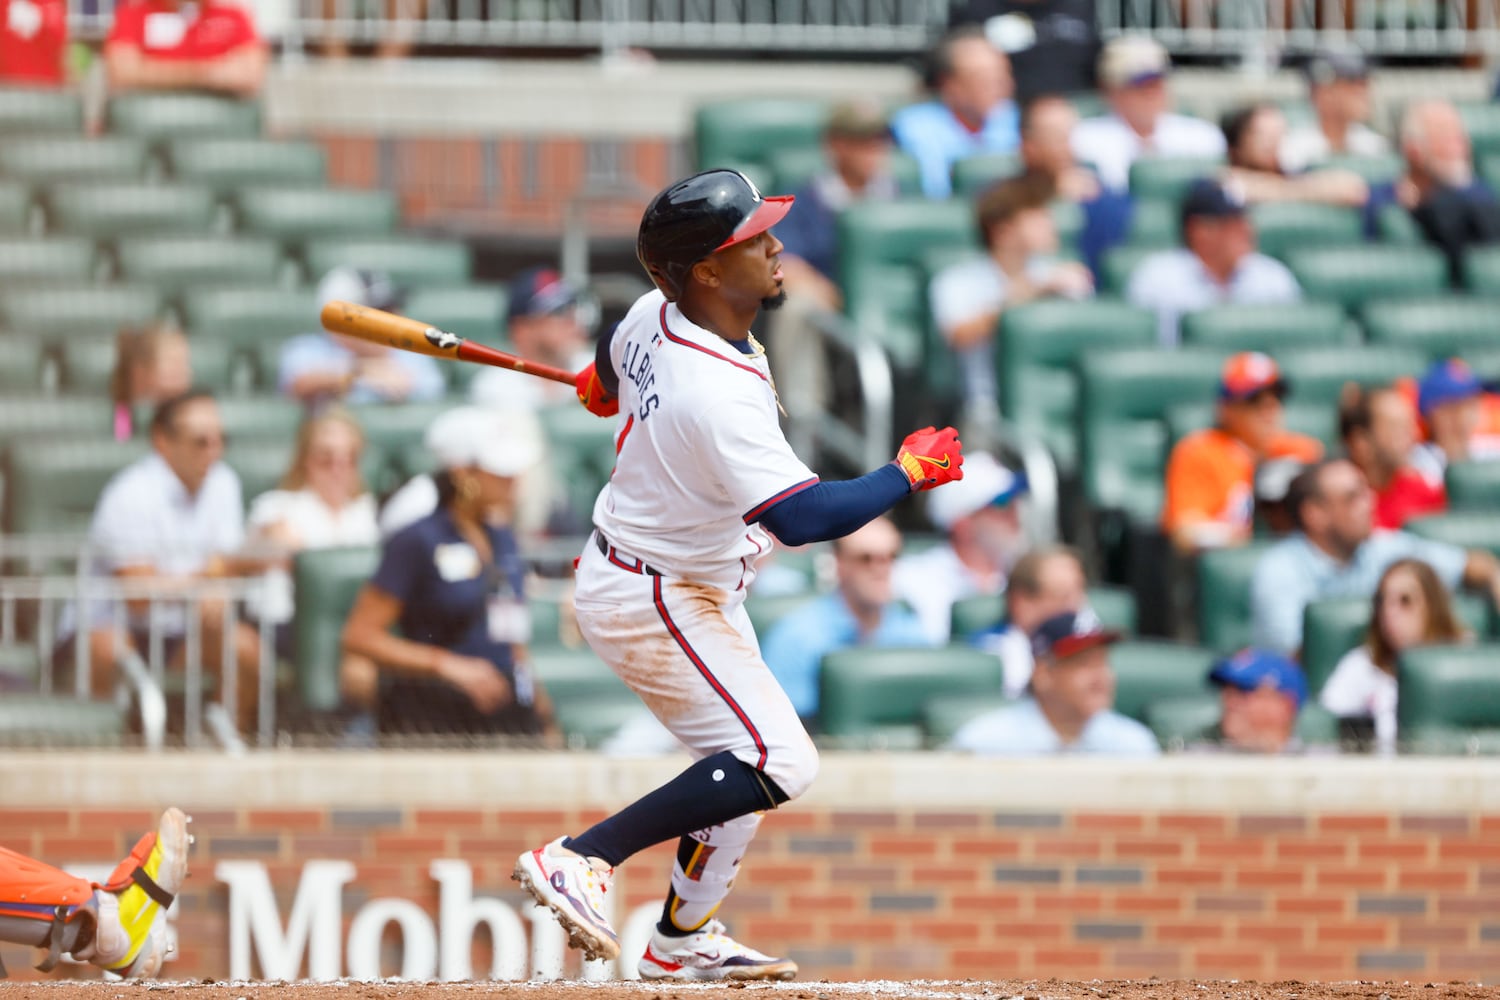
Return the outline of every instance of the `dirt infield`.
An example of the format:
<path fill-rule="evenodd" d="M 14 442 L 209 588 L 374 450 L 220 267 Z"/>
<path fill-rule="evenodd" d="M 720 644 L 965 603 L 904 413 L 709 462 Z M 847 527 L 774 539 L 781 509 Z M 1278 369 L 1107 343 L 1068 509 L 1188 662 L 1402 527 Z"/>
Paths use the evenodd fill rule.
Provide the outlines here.
<path fill-rule="evenodd" d="M 1072 982 L 1053 979 L 1042 981 L 945 981 L 795 982 L 772 984 L 671 984 L 632 982 L 478 982 L 450 983 L 374 982 L 293 983 L 273 982 L 236 983 L 208 982 L 102 983 L 66 982 L 0 983 L 0 1000 L 79 998 L 83 1000 L 167 1000 L 437 1000 L 505 997 L 517 1000 L 781 1000 L 1097 1000 L 1405 1000 L 1498 1000 L 1500 988 L 1471 983 L 1403 983 L 1367 981 L 1325 983 L 1230 981 L 1108 981 Z"/>

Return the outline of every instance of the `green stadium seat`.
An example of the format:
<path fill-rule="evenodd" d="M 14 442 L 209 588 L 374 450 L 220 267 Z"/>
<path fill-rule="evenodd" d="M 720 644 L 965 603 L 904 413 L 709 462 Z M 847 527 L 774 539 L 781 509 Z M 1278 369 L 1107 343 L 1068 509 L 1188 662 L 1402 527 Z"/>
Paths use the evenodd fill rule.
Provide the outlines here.
<path fill-rule="evenodd" d="M 121 279 L 152 285 L 171 295 L 208 285 L 221 286 L 240 284 L 264 286 L 283 282 L 289 268 L 275 240 L 250 237 L 173 236 L 122 239 L 117 246 L 116 256 Z"/>
<path fill-rule="evenodd" d="M 1500 298 L 1472 298 L 1465 296 L 1442 296 L 1378 303 L 1361 311 L 1361 320 L 1371 344 L 1387 344 L 1418 349 L 1432 359 L 1464 355 L 1477 348 L 1492 346 L 1496 343 L 1495 319 L 1500 313 Z"/>
<path fill-rule="evenodd" d="M 967 642 L 980 633 L 998 625 L 1007 619 L 1007 608 L 1004 594 L 970 596 L 955 601 L 950 611 L 950 629 L 953 642 Z"/>
<path fill-rule="evenodd" d="M 574 403 L 545 407 L 538 413 L 548 443 L 554 471 L 574 511 L 592 512 L 594 502 L 613 469 L 615 454 L 614 445 L 615 425 L 613 421 L 601 420 Z"/>
<path fill-rule="evenodd" d="M 961 693 L 930 698 L 925 701 L 922 716 L 922 726 L 928 747 L 940 748 L 948 744 L 960 729 L 974 718 L 1014 703 L 1000 694 L 978 695 L 971 693 Z"/>
<path fill-rule="evenodd" d="M 1144 720 L 1165 751 L 1174 751 L 1214 737 L 1221 713 L 1221 703 L 1219 695 L 1210 690 L 1197 695 L 1176 697 L 1155 702 L 1146 707 Z"/>
<path fill-rule="evenodd" d="M 1178 246 L 1181 242 L 1180 213 L 1175 203 L 1161 198 L 1149 198 L 1136 202 L 1132 211 L 1127 245 L 1133 247 L 1145 247 L 1160 249 Z"/>
<path fill-rule="evenodd" d="M 107 437 L 111 430 L 112 407 L 106 399 L 98 397 L 71 398 L 42 396 L 38 394 L 0 393 L 0 446 L 17 439 L 34 438 L 45 433 L 55 434 L 64 439 L 86 439 Z"/>
<path fill-rule="evenodd" d="M 1404 206 L 1397 204 L 1386 204 L 1379 209 L 1376 216 L 1376 228 L 1379 239 L 1386 244 L 1404 246 L 1420 246 L 1426 243 L 1424 235 L 1410 213 Z"/>
<path fill-rule="evenodd" d="M 91 280 L 97 276 L 98 257 L 93 243 L 87 239 L 72 237 L 51 237 L 47 238 L 0 238 L 0 284 L 14 285 L 19 283 L 78 282 Z"/>
<path fill-rule="evenodd" d="M 287 242 L 297 242 L 341 236 L 380 236 L 393 232 L 400 218 L 397 197 L 390 191 L 317 188 L 250 188 L 241 190 L 235 198 L 240 228 L 249 233 L 268 236 Z"/>
<path fill-rule="evenodd" d="M 1115 644 L 1110 650 L 1110 661 L 1116 677 L 1115 710 L 1139 721 L 1146 722 L 1148 706 L 1166 699 L 1202 694 L 1207 687 L 1206 676 L 1217 655 L 1211 650 L 1179 643 L 1145 640 L 1130 640 Z"/>
<path fill-rule="evenodd" d="M 34 336 L 0 334 L 0 390 L 8 394 L 18 392 L 34 392 L 53 388 L 50 382 L 55 380 L 55 374 L 49 373 L 51 360 L 45 342 Z M 5 436 L 5 429 L 0 426 L 0 441 Z"/>
<path fill-rule="evenodd" d="M 1336 450 L 1337 414 L 1333 406 L 1321 403 L 1301 403 L 1294 396 L 1284 407 L 1284 420 L 1287 430 L 1317 438 L 1331 452 Z M 1168 412 L 1167 421 L 1169 440 L 1173 446 L 1190 433 L 1213 425 L 1216 418 L 1216 403 L 1190 403 L 1172 407 Z"/>
<path fill-rule="evenodd" d="M 277 441 L 290 446 L 305 414 L 299 405 L 281 396 L 226 397 L 217 401 L 230 450 L 247 441 Z"/>
<path fill-rule="evenodd" d="M 375 571 L 379 560 L 379 550 L 372 547 L 350 547 L 302 551 L 295 556 L 293 563 L 293 581 L 296 598 L 293 625 L 294 660 L 297 688 L 302 706 L 313 711 L 327 712 L 338 708 L 341 701 L 339 681 L 340 665 L 343 658 L 341 636 L 344 625 L 359 590 Z"/>
<path fill-rule="evenodd" d="M 1427 359 L 1421 352 L 1405 347 L 1388 346 L 1342 347 L 1329 346 L 1280 351 L 1276 356 L 1281 370 L 1293 386 L 1294 399 L 1299 403 L 1319 403 L 1335 405 L 1343 385 L 1351 381 L 1368 387 L 1387 384 L 1398 378 L 1420 374 L 1427 365 Z"/>
<path fill-rule="evenodd" d="M 1459 114 L 1468 132 L 1474 155 L 1477 158 L 1500 151 L 1500 108 L 1487 101 L 1468 101 L 1457 103 Z"/>
<path fill-rule="evenodd" d="M 952 189 L 956 197 L 972 199 L 995 182 L 1018 175 L 1024 168 L 1018 153 L 983 153 L 965 157 L 955 162 L 951 170 Z"/>
<path fill-rule="evenodd" d="M 430 402 L 350 407 L 350 411 L 362 427 L 368 447 L 379 450 L 388 455 L 396 455 L 408 449 L 422 447 L 426 430 L 436 417 L 454 407 L 453 402 L 438 401 Z M 420 470 L 404 470 L 409 474 Z"/>
<path fill-rule="evenodd" d="M 145 441 L 115 442 L 106 435 L 107 423 L 102 422 L 100 437 L 84 441 L 58 433 L 31 437 L 10 445 L 7 481 L 9 496 L 6 506 L 10 532 L 17 534 L 80 533 L 86 530 L 102 490 L 114 474 L 147 453 Z"/>
<path fill-rule="evenodd" d="M 1080 471 L 1085 498 L 1098 510 L 1122 510 L 1141 523 L 1155 523 L 1159 515 L 1168 448 L 1166 416 L 1173 405 L 1214 400 L 1224 356 L 1221 352 L 1138 350 L 1103 351 L 1080 358 Z"/>
<path fill-rule="evenodd" d="M 0 143 L 0 175 L 35 184 L 55 184 L 61 182 L 104 181 L 132 182 L 145 180 L 150 164 L 149 147 L 143 139 L 126 136 L 85 137 L 56 135 L 35 137 L 9 137 Z"/>
<path fill-rule="evenodd" d="M 1057 232 L 1059 242 L 1063 256 L 1076 253 L 1085 222 L 1085 212 L 1081 205 L 1075 202 L 1058 199 L 1051 202 L 1050 209 Z"/>
<path fill-rule="evenodd" d="M 1373 299 L 1400 298 L 1443 292 L 1447 286 L 1447 265 L 1443 255 L 1428 247 L 1387 246 L 1371 244 L 1363 246 L 1313 248 L 1290 252 L 1287 262 L 1307 298 L 1333 301 L 1352 309 L 1363 305 Z"/>
<path fill-rule="evenodd" d="M 1464 286 L 1476 295 L 1496 296 L 1500 294 L 1500 251 L 1500 247 L 1475 246 L 1466 251 L 1463 263 Z"/>
<path fill-rule="evenodd" d="M 481 285 L 463 285 L 449 288 L 413 289 L 407 297 L 404 307 L 408 314 L 432 326 L 490 346 L 498 345 L 505 332 L 507 312 L 507 293 L 503 286 Z M 470 368 L 475 366 L 450 365 L 449 369 Z"/>
<path fill-rule="evenodd" d="M 419 285 L 435 286 L 464 284 L 470 279 L 472 268 L 469 248 L 460 241 L 421 240 L 408 237 L 392 237 L 377 239 L 353 239 L 317 240 L 307 245 L 303 253 L 309 273 L 315 280 L 335 267 L 345 266 L 387 272 L 396 283 L 404 286 Z"/>
<path fill-rule="evenodd" d="M 1445 472 L 1446 487 L 1450 511 L 1500 511 L 1500 461 L 1485 461 L 1461 461 L 1448 463 Z"/>
<path fill-rule="evenodd" d="M 612 735 L 626 722 L 646 711 L 638 697 L 591 650 L 566 650 L 536 649 L 532 652 L 532 668 L 555 706 L 558 723 L 571 744 L 595 747 Z"/>
<path fill-rule="evenodd" d="M 2 87 L 0 91 L 0 134 L 79 133 L 83 132 L 84 114 L 82 95 L 76 92 L 32 87 Z"/>
<path fill-rule="evenodd" d="M 1368 597 L 1317 600 L 1307 605 L 1303 615 L 1303 643 L 1301 660 L 1307 680 L 1310 697 L 1315 698 L 1331 675 L 1339 660 L 1354 647 L 1362 643 L 1369 623 L 1371 602 Z"/>
<path fill-rule="evenodd" d="M 296 335 L 320 330 L 319 304 L 314 290 L 287 290 L 274 285 L 262 288 L 219 287 L 186 290 L 181 297 L 180 310 L 184 326 L 195 337 L 210 337 L 227 340 L 241 347 L 254 347 L 283 340 Z M 269 379 L 274 383 L 274 370 Z"/>
<path fill-rule="evenodd" d="M 920 199 L 903 199 L 891 202 L 855 204 L 839 217 L 839 276 L 850 318 L 862 335 L 873 338 L 889 350 L 897 370 L 912 371 L 924 361 L 927 320 L 927 292 L 922 271 L 924 254 L 936 247 L 964 247 L 978 244 L 971 208 L 960 200 L 937 202 Z"/>
<path fill-rule="evenodd" d="M 937 276 L 949 268 L 985 258 L 983 251 L 977 247 L 966 245 L 944 245 L 930 248 L 923 253 L 920 274 L 920 284 L 929 291 L 921 304 L 927 311 L 923 325 L 923 379 L 928 393 L 940 404 L 955 404 L 961 399 L 962 387 L 959 359 L 930 315 L 930 291 Z M 914 316 L 918 307 L 913 304 Z"/>
<path fill-rule="evenodd" d="M 772 177 L 768 190 L 783 194 L 795 194 L 801 191 L 813 178 L 827 169 L 827 160 L 821 145 L 814 147 L 799 146 L 770 151 L 765 164 Z M 890 172 L 901 195 L 921 195 L 920 169 L 916 160 L 908 154 L 895 149 L 890 155 Z"/>
<path fill-rule="evenodd" d="M 1181 321 L 1182 342 L 1185 346 L 1234 351 L 1252 350 L 1275 354 L 1286 348 L 1345 343 L 1349 335 L 1349 325 L 1344 311 L 1334 303 L 1308 301 L 1286 304 L 1236 305 L 1216 306 L 1186 314 Z"/>
<path fill-rule="evenodd" d="M 1500 751 L 1500 684 L 1496 683 L 1496 666 L 1500 661 L 1500 644 L 1419 647 L 1402 654 L 1399 669 L 1398 738 L 1403 749 L 1418 752 L 1452 754 L 1475 750 L 1486 753 Z"/>
<path fill-rule="evenodd" d="M 44 338 L 66 335 L 115 333 L 123 326 L 143 325 L 162 317 L 165 311 L 165 299 L 160 291 L 152 287 L 133 285 L 60 285 L 38 288 L 14 288 L 0 296 L 0 328 L 13 329 Z"/>
<path fill-rule="evenodd" d="M 1500 154 L 1493 153 L 1476 158 L 1479 176 L 1492 190 L 1500 186 Z"/>
<path fill-rule="evenodd" d="M 1123 295 L 1128 288 L 1131 275 L 1147 257 L 1162 251 L 1164 247 L 1149 245 L 1138 245 L 1129 243 L 1112 247 L 1105 252 L 1100 268 L 1101 272 L 1100 292 L 1115 295 Z"/>
<path fill-rule="evenodd" d="M 1366 156 L 1344 155 L 1331 157 L 1321 165 L 1323 168 L 1348 170 L 1357 174 L 1371 184 L 1394 181 L 1404 173 L 1405 167 L 1404 161 L 1398 154 L 1376 156 Z"/>
<path fill-rule="evenodd" d="M 1087 589 L 1088 603 L 1104 626 L 1131 635 L 1137 634 L 1139 613 L 1135 595 L 1128 587 L 1100 584 Z"/>
<path fill-rule="evenodd" d="M 1468 549 L 1483 549 L 1500 556 L 1500 518 L 1493 510 L 1485 511 L 1458 511 L 1415 519 L 1406 523 L 1406 529 L 1422 537 L 1445 542 Z"/>
<path fill-rule="evenodd" d="M 238 476 L 246 505 L 262 494 L 277 487 L 291 465 L 294 452 L 294 435 L 280 438 L 261 437 L 249 440 L 238 440 L 231 437 L 223 460 Z M 285 403 L 286 408 L 296 411 L 295 404 Z"/>
<path fill-rule="evenodd" d="M 35 689 L 41 676 L 42 656 L 34 645 L 0 645 L 0 691 L 15 691 L 25 688 Z"/>
<path fill-rule="evenodd" d="M 1078 456 L 1076 417 L 1078 405 L 1078 384 L 1073 362 L 1094 350 L 1130 346 L 1144 347 L 1156 343 L 1157 329 L 1154 313 L 1105 299 L 1084 302 L 1040 301 L 1003 311 L 1000 323 L 996 354 L 996 377 L 1000 392 L 1002 413 L 1020 429 L 1040 436 L 1065 471 L 1076 467 Z"/>
<path fill-rule="evenodd" d="M 859 741 L 882 741 L 909 746 L 914 739 L 919 742 L 923 707 L 928 698 L 952 694 L 992 696 L 1001 690 L 1002 670 L 999 658 L 979 650 L 953 646 L 942 648 L 863 648 L 838 651 L 824 656 L 820 677 L 820 723 L 829 737 Z"/>
<path fill-rule="evenodd" d="M 209 189 L 199 187 L 93 183 L 62 185 L 50 188 L 46 201 L 49 229 L 56 232 L 83 235 L 99 239 L 154 233 L 207 233 L 214 230 L 219 213 L 215 196 Z"/>
<path fill-rule="evenodd" d="M 96 394 L 107 398 L 116 361 L 118 338 L 114 333 L 94 336 L 74 336 L 58 341 L 57 346 L 60 362 L 60 383 L 64 390 L 78 394 Z M 222 393 L 241 388 L 248 380 L 249 372 L 239 374 L 244 365 L 231 344 L 209 338 L 202 338 L 190 341 L 190 356 L 194 384 Z M 150 420 L 148 410 L 140 415 L 145 420 Z"/>
<path fill-rule="evenodd" d="M 25 185 L 5 179 L 0 179 L 0 234 L 21 234 L 29 232 L 32 226 L 34 202 L 30 188 Z"/>
<path fill-rule="evenodd" d="M 322 148 L 314 142 L 282 141 L 248 138 L 175 139 L 167 144 L 167 160 L 172 175 L 177 181 L 203 186 L 222 193 L 245 187 L 273 184 L 282 186 L 321 185 L 326 182 L 327 158 Z"/>
<path fill-rule="evenodd" d="M 798 147 L 815 148 L 820 146 L 829 108 L 821 101 L 776 98 L 752 98 L 712 102 L 700 106 L 695 113 L 694 132 L 698 169 L 702 170 L 748 162 L 764 167 L 769 166 L 768 153 L 773 150 L 784 150 Z"/>
<path fill-rule="evenodd" d="M 1197 556 L 1197 611 L 1199 644 L 1222 655 L 1232 653 L 1249 645 L 1251 640 L 1251 585 L 1255 566 L 1271 543 L 1254 542 L 1246 546 L 1206 551 Z"/>
<path fill-rule="evenodd" d="M 1223 159 L 1199 157 L 1144 157 L 1133 162 L 1130 167 L 1129 184 L 1130 194 L 1137 199 L 1161 199 L 1174 203 L 1179 202 L 1192 182 L 1198 179 L 1215 177 L 1224 166 Z"/>
<path fill-rule="evenodd" d="M 153 140 L 166 140 L 189 136 L 255 137 L 261 133 L 261 109 L 258 103 L 201 93 L 136 92 L 111 96 L 106 108 L 106 127 L 109 132 L 143 137 Z"/>
<path fill-rule="evenodd" d="M 566 648 L 562 634 L 562 625 L 563 617 L 561 603 L 557 600 L 540 598 L 533 596 L 526 600 L 530 617 L 531 635 L 528 644 L 531 648 L 559 649 Z"/>
<path fill-rule="evenodd" d="M 812 592 L 791 594 L 780 594 L 772 596 L 756 596 L 752 593 L 746 600 L 745 608 L 758 635 L 763 641 L 785 616 L 818 599 L 819 595 Z"/>
<path fill-rule="evenodd" d="M 105 700 L 87 700 L 59 695 L 8 693 L 0 701 L 0 747 L 89 748 L 97 749 L 123 746 L 126 726 L 125 711 L 117 702 Z"/>
<path fill-rule="evenodd" d="M 1350 207 L 1309 203 L 1281 202 L 1255 205 L 1250 212 L 1261 252 L 1277 258 L 1284 258 L 1293 250 L 1306 247 L 1361 243 L 1364 238 L 1364 223 L 1361 211 Z"/>

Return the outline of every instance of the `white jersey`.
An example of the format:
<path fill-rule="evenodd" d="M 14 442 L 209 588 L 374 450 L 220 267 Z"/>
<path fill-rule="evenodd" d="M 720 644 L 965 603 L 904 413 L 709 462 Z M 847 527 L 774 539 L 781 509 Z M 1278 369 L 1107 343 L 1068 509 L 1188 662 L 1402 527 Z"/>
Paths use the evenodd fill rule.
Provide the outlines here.
<path fill-rule="evenodd" d="M 635 303 L 614 334 L 609 355 L 620 382 L 616 469 L 596 502 L 592 520 L 603 536 L 626 556 L 638 558 L 666 576 L 702 582 L 739 592 L 753 580 L 755 561 L 770 551 L 771 536 L 753 521 L 778 501 L 816 483 L 818 478 L 792 451 L 781 430 L 766 357 L 745 355 L 723 339 L 691 323 L 660 291 L 651 291 Z"/>

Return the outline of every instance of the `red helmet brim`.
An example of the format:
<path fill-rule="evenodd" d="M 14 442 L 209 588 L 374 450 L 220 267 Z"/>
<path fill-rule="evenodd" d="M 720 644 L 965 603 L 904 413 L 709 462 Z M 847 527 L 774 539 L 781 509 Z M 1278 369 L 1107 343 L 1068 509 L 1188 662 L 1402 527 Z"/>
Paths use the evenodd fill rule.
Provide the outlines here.
<path fill-rule="evenodd" d="M 772 228 L 786 216 L 795 201 L 795 195 L 764 197 L 760 206 L 750 216 L 746 218 L 729 238 L 715 248 L 715 252 L 748 240 Z"/>

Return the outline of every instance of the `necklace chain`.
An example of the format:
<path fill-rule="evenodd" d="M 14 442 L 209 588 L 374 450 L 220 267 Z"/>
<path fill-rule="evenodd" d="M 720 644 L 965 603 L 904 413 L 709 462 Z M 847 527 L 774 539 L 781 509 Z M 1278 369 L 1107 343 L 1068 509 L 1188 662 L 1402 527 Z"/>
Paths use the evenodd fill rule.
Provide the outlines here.
<path fill-rule="evenodd" d="M 778 411 L 785 417 L 789 416 L 780 399 L 774 378 L 770 371 L 769 360 L 767 356 L 766 377 L 776 403 Z M 752 333 L 748 333 L 748 341 L 753 350 L 749 357 L 761 357 L 767 355 L 766 349 L 755 337 Z"/>

